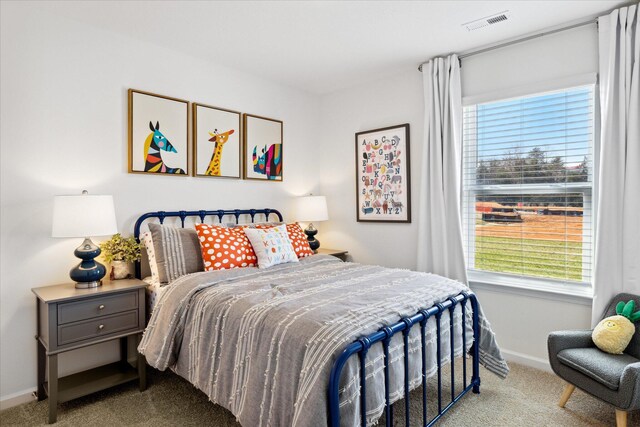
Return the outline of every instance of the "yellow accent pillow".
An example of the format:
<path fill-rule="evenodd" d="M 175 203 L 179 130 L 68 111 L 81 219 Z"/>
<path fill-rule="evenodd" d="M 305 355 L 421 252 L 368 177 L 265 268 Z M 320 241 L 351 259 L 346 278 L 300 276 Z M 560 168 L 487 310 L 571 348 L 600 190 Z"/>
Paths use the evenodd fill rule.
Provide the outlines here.
<path fill-rule="evenodd" d="M 596 346 L 603 351 L 612 354 L 622 354 L 630 342 L 635 332 L 635 327 L 629 319 L 621 315 L 615 315 L 606 318 L 599 322 L 592 332 L 592 339 Z"/>

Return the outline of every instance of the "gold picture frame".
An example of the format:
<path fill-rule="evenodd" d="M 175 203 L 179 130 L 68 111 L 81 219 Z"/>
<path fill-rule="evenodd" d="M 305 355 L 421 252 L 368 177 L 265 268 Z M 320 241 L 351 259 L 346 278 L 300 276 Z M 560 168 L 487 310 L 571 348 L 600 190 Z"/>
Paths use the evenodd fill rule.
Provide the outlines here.
<path fill-rule="evenodd" d="M 243 163 L 244 179 L 250 180 L 283 182 L 284 161 L 283 152 L 284 145 L 283 138 L 283 121 L 279 120 L 245 113 L 243 116 Z M 258 159 L 254 164 L 254 155 Z"/>
<path fill-rule="evenodd" d="M 242 113 L 235 111 L 198 103 L 192 103 L 192 164 L 193 176 L 198 177 L 220 178 L 241 179 L 243 174 L 242 169 L 242 154 L 243 150 L 242 129 Z M 205 117 L 209 126 L 205 127 L 202 120 L 198 122 L 198 113 L 200 109 L 200 118 Z M 203 139 L 206 139 L 206 144 L 201 144 Z M 233 157 L 230 161 L 226 161 L 229 156 Z"/>
<path fill-rule="evenodd" d="M 135 173 L 175 176 L 189 176 L 189 112 L 189 101 L 134 89 L 128 89 L 128 173 Z"/>

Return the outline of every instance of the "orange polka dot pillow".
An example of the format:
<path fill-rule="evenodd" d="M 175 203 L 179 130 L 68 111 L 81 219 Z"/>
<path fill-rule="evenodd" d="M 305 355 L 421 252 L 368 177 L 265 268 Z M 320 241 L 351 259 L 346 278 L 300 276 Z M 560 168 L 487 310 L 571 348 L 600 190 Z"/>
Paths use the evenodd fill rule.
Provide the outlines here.
<path fill-rule="evenodd" d="M 291 223 L 285 225 L 288 233 L 289 238 L 293 246 L 295 252 L 298 258 L 306 257 L 314 254 L 313 250 L 310 247 L 307 237 L 301 227 L 298 223 Z M 265 225 L 257 224 L 254 228 L 272 228 L 273 226 L 269 225 Z"/>
<path fill-rule="evenodd" d="M 252 266 L 256 266 L 257 262 L 257 257 L 248 239 L 241 228 L 228 228 L 214 225 L 204 224 L 196 224 L 195 228 L 201 245 L 204 267 L 206 271 L 219 270 Z"/>

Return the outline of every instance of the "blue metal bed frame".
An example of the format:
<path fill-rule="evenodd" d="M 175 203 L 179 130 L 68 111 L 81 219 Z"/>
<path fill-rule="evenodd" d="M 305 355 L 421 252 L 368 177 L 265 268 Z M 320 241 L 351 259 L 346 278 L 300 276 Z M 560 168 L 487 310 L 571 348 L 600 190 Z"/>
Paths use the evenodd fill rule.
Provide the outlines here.
<path fill-rule="evenodd" d="M 393 408 L 390 402 L 389 389 L 389 344 L 393 335 L 402 332 L 404 342 L 404 383 L 405 425 L 410 426 L 409 407 L 410 403 L 409 376 L 409 332 L 416 323 L 420 325 L 422 352 L 422 426 L 427 427 L 432 426 L 470 390 L 474 393 L 480 393 L 479 358 L 479 344 L 480 334 L 477 297 L 472 293 L 463 292 L 430 308 L 419 310 L 415 315 L 403 318 L 398 322 L 384 327 L 372 334 L 360 338 L 347 346 L 334 363 L 330 375 L 328 392 L 329 406 L 329 421 L 331 427 L 340 427 L 339 398 L 339 387 L 340 377 L 347 360 L 356 353 L 359 357 L 360 367 L 360 406 L 362 427 L 366 427 L 366 380 L 365 369 L 367 352 L 371 346 L 379 342 L 383 344 L 384 360 L 385 406 L 385 425 L 389 427 L 393 426 Z M 442 403 L 441 331 L 440 322 L 442 313 L 449 309 L 451 319 L 456 305 L 461 305 L 463 323 L 462 332 L 462 349 L 466 350 L 466 329 L 464 325 L 467 300 L 471 303 L 473 323 L 472 377 L 467 385 L 467 359 L 463 356 L 463 389 L 456 395 L 455 390 L 455 375 L 454 340 L 450 338 L 451 354 L 451 401 L 443 408 Z M 271 214 L 275 214 L 280 222 L 284 219 L 278 210 L 267 208 L 260 209 L 208 210 L 186 211 L 160 211 L 145 213 L 137 219 L 134 228 L 134 236 L 139 243 L 141 225 L 146 219 L 157 218 L 161 224 L 168 218 L 175 217 L 180 218 L 183 229 L 187 217 L 199 217 L 204 224 L 206 216 L 217 217 L 220 224 L 225 216 L 233 216 L 237 225 L 242 215 L 249 215 L 253 224 L 256 215 L 264 215 L 267 222 Z M 427 411 L 426 339 L 426 322 L 434 316 L 436 320 L 437 341 L 436 339 L 438 412 L 430 421 Z M 141 264 L 139 260 L 135 265 L 135 277 L 141 279 Z M 454 322 L 450 320 L 450 337 L 454 337 Z"/>
<path fill-rule="evenodd" d="M 405 425 L 410 427 L 409 357 L 409 334 L 412 326 L 420 324 L 422 351 L 422 426 L 432 426 L 471 389 L 475 393 L 480 393 L 479 358 L 479 344 L 480 335 L 478 309 L 476 294 L 464 292 L 428 309 L 422 309 L 412 316 L 403 318 L 399 321 L 372 334 L 360 338 L 346 347 L 334 364 L 331 371 L 328 394 L 330 415 L 330 427 L 340 427 L 339 398 L 339 382 L 342 371 L 348 359 L 357 352 L 360 363 L 360 406 L 362 427 L 366 427 L 366 380 L 365 369 L 367 352 L 372 345 L 382 341 L 384 356 L 385 410 L 385 425 L 389 427 L 393 425 L 393 408 L 390 403 L 389 388 L 389 342 L 395 334 L 402 332 L 404 340 L 404 383 Z M 451 402 L 442 409 L 441 334 L 440 320 L 443 312 L 448 309 L 452 320 L 454 310 L 457 304 L 461 304 L 463 324 L 462 331 L 462 349 L 466 352 L 466 329 L 464 325 L 467 301 L 471 302 L 474 340 L 472 350 L 472 378 L 467 386 L 467 374 L 466 357 L 463 356 L 463 388 L 456 396 L 455 391 L 455 375 L 454 340 L 450 338 L 451 354 Z M 430 421 L 427 412 L 426 342 L 425 335 L 427 320 L 435 316 L 437 333 L 436 348 L 437 358 L 438 412 Z M 454 322 L 450 320 L 450 337 L 454 337 Z"/>

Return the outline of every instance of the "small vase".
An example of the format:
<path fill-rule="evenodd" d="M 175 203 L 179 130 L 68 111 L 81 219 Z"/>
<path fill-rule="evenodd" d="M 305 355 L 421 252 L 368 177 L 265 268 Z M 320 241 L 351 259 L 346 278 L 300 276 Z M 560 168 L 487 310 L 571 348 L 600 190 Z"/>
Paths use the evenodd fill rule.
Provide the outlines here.
<path fill-rule="evenodd" d="M 125 279 L 129 277 L 130 273 L 129 267 L 129 263 L 125 261 L 113 260 L 111 264 L 112 267 L 110 277 L 112 280 L 116 280 Z"/>

